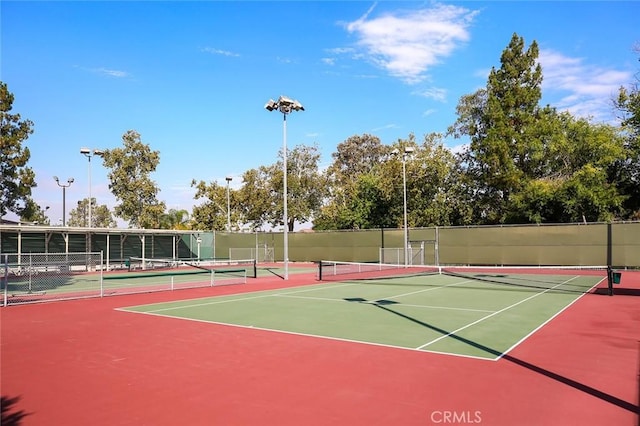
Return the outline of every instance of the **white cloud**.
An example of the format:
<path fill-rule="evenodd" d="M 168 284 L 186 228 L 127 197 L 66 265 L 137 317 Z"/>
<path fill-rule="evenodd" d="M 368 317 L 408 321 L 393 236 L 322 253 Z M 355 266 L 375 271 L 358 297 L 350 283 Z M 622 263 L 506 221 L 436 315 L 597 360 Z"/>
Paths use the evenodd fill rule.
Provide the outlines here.
<path fill-rule="evenodd" d="M 552 105 L 561 110 L 567 110 L 577 116 L 590 116 L 596 119 L 612 118 L 611 100 L 617 92 L 619 87 L 627 84 L 632 78 L 632 73 L 628 71 L 623 71 L 587 64 L 583 58 L 569 57 L 552 50 L 540 50 L 539 61 L 542 67 L 544 80 L 542 84 L 543 94 L 551 94 L 560 99 Z"/>
<path fill-rule="evenodd" d="M 204 52 L 219 55 L 231 57 L 238 57 L 241 55 L 240 54 L 225 50 L 210 47 L 206 47 L 201 50 Z"/>
<path fill-rule="evenodd" d="M 400 79 L 409 84 L 418 83 L 426 78 L 425 73 L 469 39 L 468 28 L 477 12 L 456 6 L 436 4 L 433 8 L 402 12 L 387 13 L 375 18 L 368 18 L 373 11 L 373 7 L 368 10 L 366 14 L 357 20 L 346 24 L 347 31 L 355 33 L 358 38 L 357 44 L 362 50 L 361 54 L 368 60 L 387 71 L 391 75 Z"/>
<path fill-rule="evenodd" d="M 433 87 L 425 89 L 413 91 L 412 94 L 431 99 L 438 101 L 444 102 L 446 99 L 447 89 Z"/>
<path fill-rule="evenodd" d="M 110 69 L 102 67 L 98 68 L 92 68 L 78 67 L 78 68 L 92 73 L 110 77 L 121 78 L 129 77 L 131 75 L 124 71 Z"/>

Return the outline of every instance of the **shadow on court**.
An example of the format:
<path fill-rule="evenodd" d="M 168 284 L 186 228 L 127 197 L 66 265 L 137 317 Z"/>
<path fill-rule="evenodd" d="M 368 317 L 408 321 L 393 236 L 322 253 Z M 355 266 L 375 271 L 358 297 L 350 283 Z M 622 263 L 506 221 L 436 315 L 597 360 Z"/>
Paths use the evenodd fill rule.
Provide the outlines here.
<path fill-rule="evenodd" d="M 22 410 L 18 410 L 16 406 L 21 398 L 20 396 L 12 398 L 8 396 L 2 395 L 0 405 L 1 409 L 0 420 L 0 424 L 8 426 L 17 426 L 21 425 L 24 418 L 30 414 Z"/>
<path fill-rule="evenodd" d="M 433 325 L 424 322 L 388 308 L 397 302 L 387 300 L 369 301 L 359 297 L 345 299 L 346 301 L 369 304 L 387 312 L 400 317 L 458 341 L 515 364 L 559 382 L 631 412 L 640 415 L 640 406 L 621 399 L 587 385 L 548 370 L 507 354 L 466 338 L 456 335 L 451 332 Z"/>

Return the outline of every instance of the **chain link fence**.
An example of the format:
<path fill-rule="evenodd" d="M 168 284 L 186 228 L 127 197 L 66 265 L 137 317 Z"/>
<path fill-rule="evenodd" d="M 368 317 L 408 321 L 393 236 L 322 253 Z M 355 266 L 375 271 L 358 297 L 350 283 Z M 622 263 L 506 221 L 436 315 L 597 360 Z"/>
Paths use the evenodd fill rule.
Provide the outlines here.
<path fill-rule="evenodd" d="M 3 305 L 76 297 L 88 297 L 101 295 L 102 273 L 103 260 L 101 251 L 97 253 L 10 253 L 0 254 L 3 267 L 2 279 Z"/>

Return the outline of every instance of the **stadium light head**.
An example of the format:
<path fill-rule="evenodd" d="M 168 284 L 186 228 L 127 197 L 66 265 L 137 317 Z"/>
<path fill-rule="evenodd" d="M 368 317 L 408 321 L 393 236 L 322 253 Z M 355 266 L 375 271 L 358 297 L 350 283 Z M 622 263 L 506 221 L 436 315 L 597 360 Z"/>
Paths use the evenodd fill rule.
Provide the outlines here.
<path fill-rule="evenodd" d="M 67 182 L 70 184 L 74 182 L 74 178 L 69 178 Z"/>
<path fill-rule="evenodd" d="M 59 178 L 57 176 L 53 176 L 54 180 L 57 182 L 59 182 Z"/>
<path fill-rule="evenodd" d="M 407 146 L 404 148 L 404 152 L 407 154 L 410 154 L 414 152 L 415 148 L 411 146 Z"/>
<path fill-rule="evenodd" d="M 230 176 L 228 176 L 224 179 L 228 182 L 232 181 L 232 177 Z"/>
<path fill-rule="evenodd" d="M 304 111 L 304 108 L 300 102 L 296 100 L 291 99 L 285 96 L 280 96 L 277 102 L 270 99 L 264 107 L 269 111 L 278 110 L 284 114 L 288 114 L 294 111 Z"/>
<path fill-rule="evenodd" d="M 104 151 L 99 149 L 94 149 L 94 152 L 93 150 L 94 155 L 102 156 L 104 155 Z"/>
<path fill-rule="evenodd" d="M 269 100 L 266 104 L 265 107 L 268 111 L 272 111 L 278 108 L 278 106 L 276 102 L 274 100 L 270 99 Z"/>
<path fill-rule="evenodd" d="M 80 153 L 86 155 L 90 155 L 90 149 L 86 148 L 81 148 L 80 151 Z"/>

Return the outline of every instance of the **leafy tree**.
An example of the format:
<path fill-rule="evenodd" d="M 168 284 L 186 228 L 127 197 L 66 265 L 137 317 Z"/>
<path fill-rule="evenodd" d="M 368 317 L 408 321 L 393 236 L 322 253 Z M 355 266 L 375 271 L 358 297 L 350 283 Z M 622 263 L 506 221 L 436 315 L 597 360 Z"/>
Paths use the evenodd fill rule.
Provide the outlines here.
<path fill-rule="evenodd" d="M 356 135 L 350 137 L 345 141 L 337 145 L 337 151 L 332 154 L 333 162 L 327 170 L 327 174 L 336 185 L 343 186 L 347 186 L 351 183 L 355 183 L 359 179 L 360 175 L 368 173 L 372 171 L 388 153 L 388 149 L 383 145 L 378 137 L 369 134 L 365 134 L 360 136 Z"/>
<path fill-rule="evenodd" d="M 14 212 L 21 216 L 22 210 L 30 208 L 29 203 L 32 188 L 37 186 L 35 182 L 35 175 L 32 169 L 26 166 L 31 155 L 28 147 L 24 147 L 23 144 L 33 132 L 33 123 L 29 120 L 21 120 L 20 114 L 11 114 L 14 97 L 5 83 L 0 81 L 0 218 L 8 212 Z M 27 217 L 32 213 L 26 212 Z"/>
<path fill-rule="evenodd" d="M 91 213 L 91 227 L 96 228 L 113 228 L 117 227 L 117 223 L 114 218 L 112 213 L 106 205 L 97 205 L 96 198 L 91 198 L 92 208 Z M 71 210 L 69 219 L 67 222 L 69 226 L 84 227 L 88 226 L 89 201 L 88 197 L 78 201 L 77 207 Z"/>
<path fill-rule="evenodd" d="M 192 229 L 214 230 L 221 231 L 227 229 L 227 202 L 226 187 L 214 182 L 208 184 L 203 181 L 196 182 L 192 180 L 191 186 L 196 188 L 196 193 L 193 198 L 197 200 L 204 199 L 201 205 L 193 206 L 192 219 Z M 236 223 L 238 218 L 235 208 L 231 208 L 232 216 L 232 223 Z M 231 195 L 232 191 L 230 189 L 230 200 L 235 199 Z"/>
<path fill-rule="evenodd" d="M 304 223 L 311 220 L 316 214 L 319 209 L 326 187 L 323 176 L 319 171 L 320 154 L 316 145 L 312 146 L 298 145 L 287 153 L 287 208 L 288 230 L 293 231 L 295 223 Z M 242 221 L 251 224 L 255 229 L 266 223 L 276 226 L 282 225 L 284 207 L 283 198 L 283 154 L 280 150 L 280 161 L 274 164 L 250 170 L 244 173 L 242 187 L 237 194 L 237 207 L 241 212 Z"/>
<path fill-rule="evenodd" d="M 158 228 L 166 207 L 164 202 L 160 202 L 157 198 L 159 189 L 155 181 L 150 178 L 150 174 L 155 171 L 160 160 L 159 152 L 151 150 L 148 144 L 142 142 L 140 134 L 133 130 L 125 132 L 122 138 L 124 147 L 104 151 L 103 157 L 104 165 L 111 170 L 108 175 L 110 181 L 109 188 L 120 203 L 115 206 L 114 212 L 117 216 L 128 221 L 130 227 L 151 228 Z"/>
<path fill-rule="evenodd" d="M 326 188 L 325 179 L 319 171 L 320 152 L 317 145 L 312 146 L 298 145 L 288 152 L 287 157 L 287 208 L 288 230 L 293 231 L 295 222 L 304 223 L 310 221 L 319 210 Z M 271 211 L 270 220 L 271 224 L 275 226 L 282 221 L 284 207 L 282 193 L 283 184 L 282 150 L 280 154 L 281 160 L 272 169 L 271 189 L 277 203 L 276 209 Z"/>
<path fill-rule="evenodd" d="M 240 212 L 240 221 L 250 224 L 252 228 L 257 229 L 268 223 L 275 214 L 274 212 L 277 208 L 277 198 L 282 192 L 282 188 L 275 188 L 272 183 L 272 179 L 276 172 L 276 165 L 261 166 L 257 169 L 251 169 L 245 172 L 242 177 L 242 187 L 234 195 L 233 199 L 238 201 L 234 205 L 234 213 Z"/>
<path fill-rule="evenodd" d="M 30 197 L 28 197 L 25 203 L 25 205 L 21 212 L 20 217 L 20 222 L 29 222 L 34 223 L 40 225 L 50 225 L 50 219 L 46 215 L 46 211 L 50 208 L 47 205 L 44 209 L 39 205 Z"/>
<path fill-rule="evenodd" d="M 621 115 L 621 123 L 623 135 L 625 139 L 625 157 L 616 163 L 614 170 L 614 175 L 621 192 L 627 196 L 623 206 L 625 212 L 624 217 L 635 219 L 640 219 L 640 78 L 638 73 L 635 81 L 627 88 L 621 87 L 614 105 Z M 640 55 L 640 44 L 635 49 Z"/>
<path fill-rule="evenodd" d="M 405 147 L 413 147 L 413 154 L 404 157 L 406 177 L 408 226 L 450 225 L 469 221 L 468 209 L 460 196 L 462 187 L 457 159 L 442 143 L 442 135 L 436 134 L 425 135 L 423 143 L 419 145 L 411 133 L 407 139 L 400 139 L 391 146 L 381 146 L 373 162 L 365 157 L 353 156 L 349 158 L 364 158 L 364 164 L 353 161 L 348 169 L 360 169 L 364 172 L 342 180 L 342 186 L 334 182 L 334 187 L 318 218 L 314 222 L 314 229 L 353 229 L 387 227 L 403 227 L 404 217 L 403 156 L 395 153 L 405 153 Z M 333 164 L 333 170 L 340 169 Z"/>
<path fill-rule="evenodd" d="M 333 162 L 325 172 L 327 187 L 322 207 L 314 219 L 314 229 L 320 230 L 331 229 L 359 229 L 394 226 L 392 218 L 388 213 L 392 204 L 389 198 L 390 192 L 381 178 L 385 175 L 380 170 L 381 165 L 388 156 L 391 149 L 381 143 L 379 138 L 368 134 L 352 136 L 337 146 L 337 151 L 332 154 Z"/>
<path fill-rule="evenodd" d="M 181 209 L 170 209 L 168 212 L 163 214 L 160 219 L 160 229 L 166 229 L 185 230 L 190 229 L 190 225 L 189 214 L 187 210 Z"/>
<path fill-rule="evenodd" d="M 525 51 L 523 39 L 514 34 L 509 45 L 502 54 L 500 70 L 492 69 L 485 88 L 462 98 L 458 106 L 458 120 L 448 131 L 456 137 L 469 136 L 471 144 L 459 158 L 465 174 L 462 194 L 468 200 L 473 200 L 473 221 L 481 223 L 566 222 L 610 220 L 620 214 L 624 199 L 611 176 L 617 162 L 624 158 L 623 144 L 615 128 L 602 124 L 593 124 L 587 119 L 576 119 L 568 113 L 559 113 L 550 106 L 540 107 L 542 72 L 537 60 L 538 50 L 535 40 Z"/>
<path fill-rule="evenodd" d="M 425 136 L 421 144 L 416 146 L 414 154 L 406 160 L 408 225 L 416 227 L 461 225 L 470 223 L 470 214 L 469 203 L 465 196 L 461 173 L 456 156 L 444 146 L 441 134 L 433 133 Z M 415 144 L 413 134 L 404 144 Z"/>

